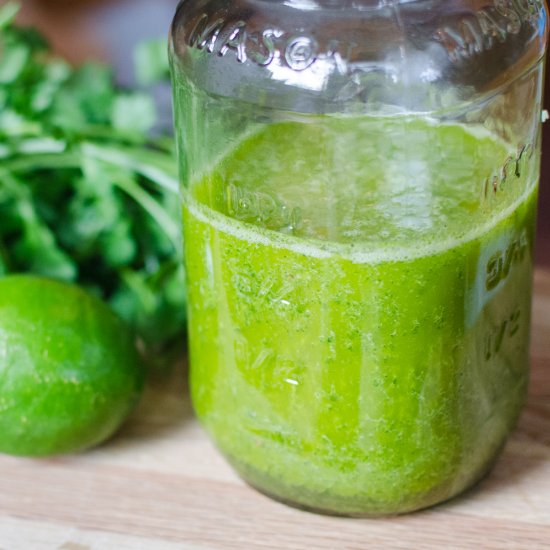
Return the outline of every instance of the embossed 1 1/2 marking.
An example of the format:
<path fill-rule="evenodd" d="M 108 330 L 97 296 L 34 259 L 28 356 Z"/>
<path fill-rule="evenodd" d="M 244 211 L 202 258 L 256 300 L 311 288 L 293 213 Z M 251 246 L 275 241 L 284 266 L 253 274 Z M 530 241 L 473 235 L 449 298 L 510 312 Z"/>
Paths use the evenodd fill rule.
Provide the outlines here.
<path fill-rule="evenodd" d="M 505 340 L 513 338 L 521 328 L 520 322 L 521 316 L 521 310 L 518 308 L 511 313 L 508 318 L 505 319 L 485 336 L 485 359 L 488 361 L 499 353 Z"/>

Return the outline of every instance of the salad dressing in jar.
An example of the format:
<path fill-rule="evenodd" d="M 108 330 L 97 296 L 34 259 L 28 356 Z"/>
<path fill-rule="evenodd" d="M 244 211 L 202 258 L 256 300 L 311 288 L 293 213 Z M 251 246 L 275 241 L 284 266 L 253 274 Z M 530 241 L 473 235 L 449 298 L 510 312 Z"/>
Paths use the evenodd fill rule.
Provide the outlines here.
<path fill-rule="evenodd" d="M 404 513 L 441 502 L 465 490 L 487 473 L 518 419 L 527 388 L 534 229 L 540 155 L 541 96 L 546 38 L 546 7 L 537 0 L 352 0 L 184 0 L 176 11 L 171 37 L 175 119 L 182 183 L 185 253 L 188 280 L 191 388 L 195 411 L 221 451 L 245 480 L 265 493 L 293 505 L 327 513 L 360 516 Z"/>

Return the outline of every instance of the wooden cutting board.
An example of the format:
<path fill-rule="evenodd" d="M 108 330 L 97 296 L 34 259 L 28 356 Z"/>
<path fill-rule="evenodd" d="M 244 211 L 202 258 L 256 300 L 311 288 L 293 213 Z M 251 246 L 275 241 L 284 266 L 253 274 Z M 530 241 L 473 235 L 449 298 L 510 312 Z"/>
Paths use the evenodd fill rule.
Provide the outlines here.
<path fill-rule="evenodd" d="M 491 475 L 473 490 L 453 501 L 426 511 L 392 519 L 364 520 L 324 517 L 292 509 L 262 496 L 241 482 L 213 447 L 193 417 L 185 386 L 184 369 L 178 370 L 171 379 L 150 386 L 141 405 L 120 434 L 105 445 L 85 454 L 48 460 L 32 460 L 0 457 L 0 550 L 96 550 L 255 549 L 366 549 L 389 548 L 418 549 L 465 548 L 502 549 L 550 549 L 550 272 L 537 271 L 534 306 L 534 330 L 532 346 L 532 378 L 528 403 L 518 427 Z"/>

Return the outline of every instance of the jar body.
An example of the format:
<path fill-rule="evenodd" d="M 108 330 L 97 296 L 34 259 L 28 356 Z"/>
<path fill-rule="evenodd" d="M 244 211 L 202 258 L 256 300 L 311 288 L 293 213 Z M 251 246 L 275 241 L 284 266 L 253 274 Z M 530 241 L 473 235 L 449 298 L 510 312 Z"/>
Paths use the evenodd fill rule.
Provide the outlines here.
<path fill-rule="evenodd" d="M 361 81 L 350 102 L 345 96 L 358 81 L 348 74 L 335 99 L 312 92 L 305 74 L 324 58 L 317 52 L 323 39 L 261 32 L 255 60 L 235 29 L 215 34 L 203 19 L 188 14 L 180 20 L 193 22 L 185 50 L 178 52 L 178 28 L 174 27 L 172 48 L 176 126 L 182 166 L 185 255 L 189 289 L 189 340 L 192 396 L 196 412 L 218 446 L 242 476 L 260 490 L 290 504 L 335 514 L 372 515 L 401 513 L 432 505 L 465 490 L 488 470 L 517 420 L 525 396 L 528 372 L 530 308 L 535 211 L 539 168 L 542 67 L 540 57 L 507 73 L 496 91 L 434 111 L 396 107 L 392 93 L 423 104 L 427 98 L 411 85 L 374 91 Z M 199 64 L 201 56 L 222 55 L 223 43 L 236 62 L 248 62 L 265 69 L 268 55 L 289 66 L 279 90 L 270 84 L 253 101 L 250 95 L 262 90 L 262 83 L 251 78 L 238 93 L 212 90 L 212 66 L 204 79 L 190 77 L 190 63 Z M 377 92 L 391 108 L 371 109 Z M 314 43 L 317 57 L 311 65 L 308 50 Z M 322 69 L 308 73 L 309 83 Z"/>

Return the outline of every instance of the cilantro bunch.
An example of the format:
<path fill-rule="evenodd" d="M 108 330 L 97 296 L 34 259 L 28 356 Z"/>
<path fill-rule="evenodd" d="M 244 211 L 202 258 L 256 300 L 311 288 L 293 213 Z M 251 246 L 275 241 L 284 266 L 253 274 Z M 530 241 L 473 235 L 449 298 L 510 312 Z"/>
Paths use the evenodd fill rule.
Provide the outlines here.
<path fill-rule="evenodd" d="M 121 91 L 116 87 L 110 68 L 93 63 L 74 68 L 52 55 L 44 38 L 33 29 L 23 29 L 13 25 L 18 6 L 14 1 L 0 6 L 0 275 L 16 272 L 29 272 L 79 284 L 102 298 L 135 329 L 151 352 L 181 339 L 185 324 L 185 290 L 180 252 L 179 202 L 177 194 L 177 171 L 172 138 L 151 134 L 158 118 L 152 96 L 142 91 Z M 140 48 L 138 71 L 148 80 L 164 75 L 167 67 L 165 49 L 151 43 Z"/>

